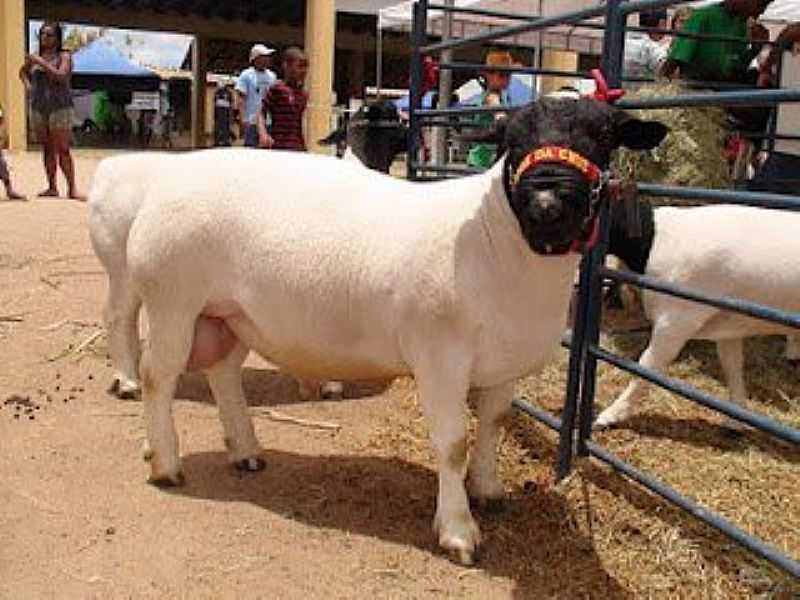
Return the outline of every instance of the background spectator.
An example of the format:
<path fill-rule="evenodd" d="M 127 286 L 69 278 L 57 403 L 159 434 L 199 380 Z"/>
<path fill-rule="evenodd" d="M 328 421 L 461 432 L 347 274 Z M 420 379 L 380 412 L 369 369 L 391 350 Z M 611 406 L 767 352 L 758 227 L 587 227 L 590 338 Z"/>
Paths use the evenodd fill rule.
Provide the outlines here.
<path fill-rule="evenodd" d="M 755 21 L 766 9 L 772 0 L 725 0 L 720 2 L 695 9 L 681 29 L 687 33 L 738 38 L 742 41 L 705 39 L 689 37 L 676 37 L 671 46 L 668 57 L 661 70 L 662 75 L 671 79 L 677 75 L 684 79 L 704 82 L 755 83 L 755 77 L 748 74 L 748 66 L 761 49 L 761 42 L 769 40 L 769 34 L 765 27 Z"/>
<path fill-rule="evenodd" d="M 654 79 L 661 65 L 667 56 L 668 49 L 663 42 L 666 34 L 658 32 L 632 32 L 626 35 L 624 58 L 624 72 L 626 76 L 631 77 Z M 665 29 L 667 25 L 667 13 L 665 9 L 639 13 L 639 23 L 641 27 L 660 29 Z"/>
<path fill-rule="evenodd" d="M 306 151 L 302 121 L 308 98 L 307 92 L 303 88 L 308 68 L 308 61 L 304 52 L 299 47 L 289 47 L 283 54 L 283 79 L 278 81 L 270 87 L 263 101 L 263 107 L 259 113 L 257 122 L 260 147 L 300 151 Z"/>
<path fill-rule="evenodd" d="M 800 140 L 776 140 L 773 150 L 748 186 L 750 190 L 780 193 L 800 194 Z M 759 85 L 763 87 L 772 87 L 779 83 L 783 88 L 800 88 L 800 23 L 795 23 L 786 27 L 779 35 L 765 62 L 760 66 Z M 797 134 L 800 129 L 800 104 L 789 102 L 776 107 L 776 134 Z"/>
<path fill-rule="evenodd" d="M 480 77 L 484 90 L 481 96 L 480 105 L 486 107 L 497 106 L 508 104 L 506 91 L 510 83 L 511 72 L 495 70 L 491 68 L 499 66 L 510 67 L 515 64 L 512 55 L 506 51 L 492 51 L 487 54 L 485 61 L 486 68 L 481 72 Z M 497 148 L 495 144 L 479 143 L 470 148 L 466 161 L 469 166 L 487 168 L 494 163 Z M 488 129 L 492 127 L 494 120 L 506 117 L 501 113 L 479 115 L 477 122 L 481 126 Z"/>
<path fill-rule="evenodd" d="M 219 80 L 214 98 L 214 146 L 230 146 L 232 137 L 231 125 L 233 104 L 233 94 L 227 85 L 223 82 Z"/>
<path fill-rule="evenodd" d="M 262 44 L 255 44 L 252 48 L 250 54 L 250 66 L 241 73 L 237 81 L 236 86 L 240 101 L 240 132 L 243 132 L 245 146 L 256 148 L 259 144 L 257 121 L 266 92 L 276 80 L 276 74 L 268 68 L 271 62 L 271 55 L 276 51 Z"/>
<path fill-rule="evenodd" d="M 77 191 L 75 180 L 74 165 L 70 151 L 73 104 L 71 88 L 72 62 L 71 54 L 63 48 L 63 30 L 58 22 L 45 22 L 38 31 L 39 49 L 37 54 L 28 54 L 18 74 L 30 95 L 32 124 L 43 147 L 43 159 L 49 187 L 38 196 L 57 197 L 59 193 L 57 187 L 57 169 L 59 164 L 67 180 L 69 199 L 85 200 Z"/>
<path fill-rule="evenodd" d="M 5 187 L 7 198 L 13 200 L 22 200 L 26 198 L 15 191 L 11 182 L 9 171 L 1 147 L 0 149 L 0 181 L 2 181 Z M 2 126 L 4 119 L 3 108 L 0 105 L 0 126 Z"/>

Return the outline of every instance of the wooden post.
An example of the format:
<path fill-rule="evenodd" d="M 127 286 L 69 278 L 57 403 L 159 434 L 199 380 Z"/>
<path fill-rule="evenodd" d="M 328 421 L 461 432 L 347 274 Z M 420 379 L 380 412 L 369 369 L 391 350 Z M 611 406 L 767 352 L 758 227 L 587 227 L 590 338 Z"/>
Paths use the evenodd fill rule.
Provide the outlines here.
<path fill-rule="evenodd" d="M 306 0 L 305 51 L 309 60 L 309 68 L 306 85 L 309 95 L 309 100 L 305 118 L 305 138 L 309 151 L 328 154 L 329 149 L 319 146 L 316 141 L 328 135 L 331 125 L 332 86 L 335 40 L 336 16 L 334 0 Z"/>
<path fill-rule="evenodd" d="M 25 43 L 26 37 L 25 0 L 0 0 L 0 100 L 5 114 L 5 127 L 8 134 L 9 148 L 13 150 L 23 150 L 27 149 L 26 98 L 24 87 L 18 76 L 18 72 L 24 61 L 26 52 Z"/>

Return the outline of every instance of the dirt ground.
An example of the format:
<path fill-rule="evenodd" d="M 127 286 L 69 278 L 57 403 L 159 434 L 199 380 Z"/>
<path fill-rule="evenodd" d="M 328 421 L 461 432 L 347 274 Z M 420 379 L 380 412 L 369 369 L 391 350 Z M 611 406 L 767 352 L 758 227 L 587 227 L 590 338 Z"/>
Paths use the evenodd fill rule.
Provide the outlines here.
<path fill-rule="evenodd" d="M 301 402 L 294 382 L 252 356 L 246 365 L 245 387 L 268 465 L 265 472 L 243 475 L 228 468 L 215 408 L 201 377 L 183 377 L 174 404 L 187 484 L 170 491 L 147 485 L 141 446 L 144 434 L 139 402 L 115 400 L 106 394 L 111 372 L 104 351 L 100 317 L 107 282 L 88 241 L 85 204 L 55 199 L 33 199 L 28 202 L 0 202 L 0 582 L 0 599 L 232 598 L 604 598 L 797 598 L 797 582 L 655 497 L 595 463 L 584 463 L 567 483 L 554 485 L 555 436 L 540 426 L 516 420 L 503 441 L 501 472 L 508 484 L 509 500 L 501 512 L 475 511 L 486 538 L 480 563 L 473 569 L 456 565 L 438 550 L 431 529 L 436 491 L 434 464 L 410 381 L 398 381 L 387 389 L 350 385 L 343 401 Z M 599 440 L 688 487 L 687 491 L 797 558 L 800 554 L 800 454 L 794 449 L 752 434 L 732 441 L 721 432 L 718 416 L 660 398 L 632 427 L 602 434 Z M 757 389 L 763 408 L 797 427 L 800 422 L 800 384 L 791 370 L 777 371 L 782 396 L 769 383 Z M 521 383 L 520 392 L 554 411 L 563 399 L 563 360 L 541 377 Z M 14 153 L 8 156 L 18 188 L 32 197 L 45 185 L 37 153 Z M 702 371 L 713 391 L 720 392 L 719 373 L 700 348 L 685 357 L 683 369 Z M 76 155 L 81 190 L 86 190 L 100 154 L 81 150 Z M 340 427 L 327 429 L 274 420 L 269 411 Z M 624 381 L 604 374 L 599 391 L 604 401 L 620 390 Z M 749 354 L 778 356 L 764 346 L 751 349 Z"/>

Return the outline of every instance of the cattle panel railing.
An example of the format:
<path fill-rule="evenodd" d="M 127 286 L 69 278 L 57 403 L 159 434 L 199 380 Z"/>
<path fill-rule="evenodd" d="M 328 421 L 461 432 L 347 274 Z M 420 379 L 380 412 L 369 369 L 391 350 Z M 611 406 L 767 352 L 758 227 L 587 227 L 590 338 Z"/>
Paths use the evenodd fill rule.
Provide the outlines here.
<path fill-rule="evenodd" d="M 615 279 L 660 293 L 665 293 L 793 327 L 800 327 L 800 313 L 791 313 L 739 299 L 707 294 L 604 267 L 610 224 L 608 203 L 603 203 L 600 212 L 600 240 L 596 247 L 581 259 L 577 299 L 572 334 L 561 343 L 570 348 L 566 396 L 561 418 L 521 400 L 513 401 L 516 408 L 559 433 L 557 476 L 561 479 L 571 471 L 574 455 L 591 456 L 674 504 L 795 577 L 800 577 L 800 563 L 623 460 L 591 439 L 597 369 L 599 359 L 793 445 L 800 445 L 800 431 L 727 401 L 720 399 L 603 349 L 599 343 L 602 283 L 604 279 Z M 609 86 L 618 88 L 623 80 L 622 63 L 626 30 L 642 31 L 644 28 L 627 28 L 627 18 L 632 13 L 681 4 L 681 0 L 607 0 L 604 5 L 544 18 L 502 15 L 522 23 L 463 38 L 445 40 L 428 44 L 426 34 L 427 10 L 470 12 L 463 8 L 434 4 L 421 0 L 414 4 L 413 36 L 414 48 L 411 65 L 410 116 L 411 130 L 408 159 L 408 178 L 420 181 L 439 179 L 443 176 L 460 176 L 475 173 L 477 169 L 451 164 L 422 164 L 418 158 L 421 126 L 452 127 L 454 119 L 499 111 L 512 112 L 512 108 L 421 108 L 422 57 L 443 51 L 477 45 L 509 36 L 566 24 L 577 27 L 604 28 L 602 67 Z M 759 90 L 755 89 L 732 89 L 726 85 L 715 85 L 715 93 L 684 93 L 676 96 L 620 101 L 617 106 L 625 109 L 747 105 L 778 106 L 783 102 L 800 102 L 800 89 Z M 639 183 L 637 187 L 640 195 L 690 199 L 711 202 L 751 205 L 775 209 L 800 210 L 800 196 Z M 586 77 L 587 73 L 559 71 L 514 66 L 502 70 L 539 75 Z M 440 63 L 440 69 L 479 71 L 484 66 L 452 61 Z M 778 139 L 772 122 L 762 139 Z M 604 25 L 586 21 L 604 17 Z M 705 37 L 699 34 L 687 34 L 693 37 Z M 623 78 L 634 82 L 640 78 Z"/>

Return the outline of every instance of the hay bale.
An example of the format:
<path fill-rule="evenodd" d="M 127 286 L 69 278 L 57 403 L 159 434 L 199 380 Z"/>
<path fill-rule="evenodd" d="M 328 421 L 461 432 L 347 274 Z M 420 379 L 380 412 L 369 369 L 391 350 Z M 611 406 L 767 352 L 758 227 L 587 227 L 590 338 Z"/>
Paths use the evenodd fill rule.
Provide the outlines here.
<path fill-rule="evenodd" d="M 714 107 L 647 109 L 635 111 L 640 118 L 659 121 L 668 126 L 670 130 L 664 141 L 657 147 L 647 152 L 619 149 L 614 167 L 623 173 L 632 168 L 638 181 L 654 184 L 728 189 L 733 187 L 733 179 L 724 152 L 725 141 L 730 132 L 725 110 Z M 678 95 L 688 92 L 679 83 L 657 83 L 641 87 L 627 98 L 638 99 Z M 653 198 L 653 204 L 670 204 L 691 205 L 701 202 L 670 198 Z"/>

